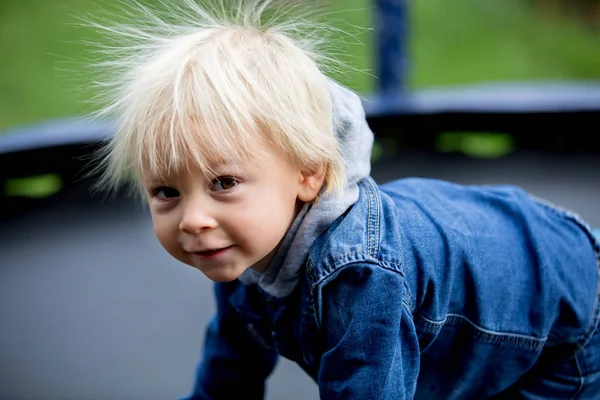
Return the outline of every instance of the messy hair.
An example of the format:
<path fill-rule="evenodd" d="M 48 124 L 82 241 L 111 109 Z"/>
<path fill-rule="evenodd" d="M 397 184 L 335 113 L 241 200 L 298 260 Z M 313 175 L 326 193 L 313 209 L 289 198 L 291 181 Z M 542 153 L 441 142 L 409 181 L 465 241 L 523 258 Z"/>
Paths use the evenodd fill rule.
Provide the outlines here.
<path fill-rule="evenodd" d="M 325 192 L 339 192 L 346 183 L 340 146 L 332 125 L 332 106 L 324 67 L 337 65 L 331 54 L 322 53 L 320 45 L 332 39 L 328 25 L 316 21 L 307 10 L 315 7 L 315 1 L 253 0 L 162 0 L 163 12 L 137 2 L 127 15 L 128 23 L 111 25 L 93 21 L 94 27 L 111 35 L 114 45 L 103 47 L 102 53 L 110 57 L 100 65 L 113 73 L 110 81 L 102 83 L 110 95 L 97 116 L 116 116 L 115 128 L 97 154 L 98 188 L 113 191 L 125 184 L 143 194 L 143 177 L 161 178 L 193 166 L 204 172 L 208 178 L 215 177 L 211 167 L 216 160 L 232 164 L 266 154 L 266 145 L 278 147 L 290 163 L 312 173 L 325 168 Z"/>

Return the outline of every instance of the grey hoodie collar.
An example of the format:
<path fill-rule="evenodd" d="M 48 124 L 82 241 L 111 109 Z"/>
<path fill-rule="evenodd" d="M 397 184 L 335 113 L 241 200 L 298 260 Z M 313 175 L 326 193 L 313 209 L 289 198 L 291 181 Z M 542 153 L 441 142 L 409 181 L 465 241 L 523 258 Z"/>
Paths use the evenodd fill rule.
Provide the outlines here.
<path fill-rule="evenodd" d="M 244 285 L 258 284 L 261 289 L 272 296 L 280 298 L 288 296 L 297 285 L 301 271 L 313 243 L 319 235 L 326 231 L 330 224 L 357 201 L 359 193 L 358 182 L 369 176 L 371 168 L 370 163 L 373 135 L 367 123 L 362 103 L 358 95 L 333 81 L 329 81 L 329 90 L 332 102 L 333 128 L 340 141 L 346 173 L 347 185 L 340 196 L 324 196 L 316 203 L 306 203 L 287 232 L 267 270 L 261 274 L 249 269 L 242 274 L 239 279 Z"/>

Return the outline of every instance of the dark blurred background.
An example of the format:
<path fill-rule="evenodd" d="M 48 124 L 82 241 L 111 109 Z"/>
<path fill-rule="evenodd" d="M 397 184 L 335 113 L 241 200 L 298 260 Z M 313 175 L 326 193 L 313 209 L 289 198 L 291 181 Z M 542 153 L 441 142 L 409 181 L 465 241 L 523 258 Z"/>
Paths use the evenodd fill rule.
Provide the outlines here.
<path fill-rule="evenodd" d="M 111 129 L 111 121 L 90 123 L 80 118 L 93 110 L 93 98 L 87 41 L 102 40 L 94 31 L 78 26 L 77 15 L 96 15 L 102 7 L 118 13 L 121 7 L 108 1 L 76 0 L 0 0 L 0 304 L 0 400 L 175 399 L 191 389 L 195 364 L 200 356 L 205 325 L 214 309 L 210 282 L 198 272 L 171 259 L 156 242 L 147 210 L 122 196 L 110 201 L 90 194 L 90 182 L 81 176 L 84 160 L 94 148 L 94 143 Z M 329 4 L 343 28 L 350 24 L 375 29 L 359 31 L 349 44 L 347 61 L 356 68 L 334 77 L 364 95 L 369 122 L 377 137 L 373 153 L 373 175 L 378 182 L 409 176 L 435 177 L 462 183 L 510 183 L 520 185 L 540 196 L 578 212 L 593 225 L 600 228 L 600 148 L 596 141 L 600 117 L 600 0 L 418 0 L 331 0 Z M 294 365 L 283 359 L 268 384 L 268 399 L 318 399 L 317 387 Z M 141 4 L 158 5 L 160 1 L 140 0 Z"/>

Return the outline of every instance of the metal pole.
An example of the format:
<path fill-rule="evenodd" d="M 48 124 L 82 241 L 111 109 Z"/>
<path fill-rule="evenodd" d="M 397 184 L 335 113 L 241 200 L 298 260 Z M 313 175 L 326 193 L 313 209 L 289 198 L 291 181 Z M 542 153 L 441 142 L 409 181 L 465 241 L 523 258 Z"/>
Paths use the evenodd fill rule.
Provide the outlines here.
<path fill-rule="evenodd" d="M 378 77 L 378 88 L 381 94 L 385 95 L 394 94 L 401 94 L 405 91 L 407 74 L 407 52 L 408 14 L 408 0 L 376 0 L 376 30 L 377 52 L 376 56 Z"/>

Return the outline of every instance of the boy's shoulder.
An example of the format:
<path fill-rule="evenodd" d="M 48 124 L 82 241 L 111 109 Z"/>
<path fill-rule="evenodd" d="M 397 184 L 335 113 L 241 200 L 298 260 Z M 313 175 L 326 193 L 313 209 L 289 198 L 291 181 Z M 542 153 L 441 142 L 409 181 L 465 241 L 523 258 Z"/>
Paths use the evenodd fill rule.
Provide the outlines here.
<path fill-rule="evenodd" d="M 402 227 L 403 219 L 407 217 L 404 208 L 423 203 L 426 199 L 421 199 L 426 192 L 436 191 L 440 193 L 453 185 L 457 191 L 461 186 L 438 180 L 418 178 L 409 178 L 397 180 L 383 185 L 377 184 L 373 178 L 367 177 L 359 182 L 359 195 L 357 201 L 342 215 L 335 220 L 324 233 L 317 238 L 311 248 L 308 260 L 309 279 L 315 282 L 321 282 L 338 271 L 351 265 L 363 265 L 380 266 L 402 274 L 402 242 L 406 240 Z M 412 211 L 408 218 L 418 217 Z"/>

